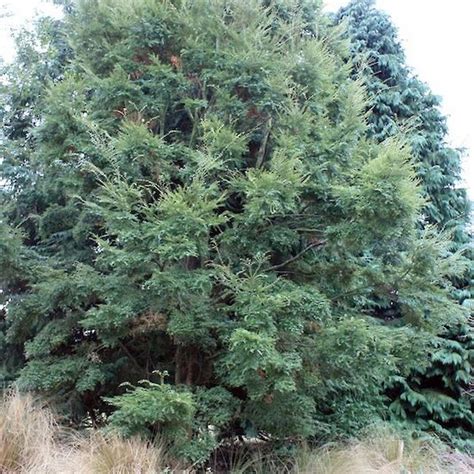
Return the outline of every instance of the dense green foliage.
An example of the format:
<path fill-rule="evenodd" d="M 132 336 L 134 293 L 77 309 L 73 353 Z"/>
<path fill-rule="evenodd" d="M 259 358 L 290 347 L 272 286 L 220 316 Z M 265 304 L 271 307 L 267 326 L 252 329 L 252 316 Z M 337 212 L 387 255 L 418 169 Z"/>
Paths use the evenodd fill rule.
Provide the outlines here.
<path fill-rule="evenodd" d="M 2 297 L 6 306 L 0 324 L 0 349 L 7 377 L 16 379 L 18 386 L 52 396 L 72 420 L 79 422 L 86 416 L 99 423 L 106 414 L 110 424 L 126 434 L 163 434 L 183 456 L 201 462 L 223 440 L 239 435 L 281 443 L 306 438 L 325 440 L 353 434 L 386 415 L 387 388 L 429 365 L 433 337 L 447 325 L 464 324 L 467 309 L 451 300 L 452 278 L 463 273 L 467 261 L 451 249 L 449 237 L 428 225 L 420 232 L 424 202 L 410 150 L 410 141 L 400 133 L 374 140 L 364 117 L 367 104 L 363 84 L 351 77 L 353 67 L 347 45 L 338 28 L 330 27 L 314 0 L 238 1 L 81 0 L 67 12 L 64 22 L 40 27 L 42 48 L 34 48 L 34 40 L 22 39 L 18 61 L 7 72 L 8 86 L 2 90 L 2 205 Z M 388 306 L 401 316 L 392 321 L 382 309 Z"/>
<path fill-rule="evenodd" d="M 376 9 L 374 0 L 355 0 L 337 13 L 336 20 L 345 24 L 350 42 L 355 74 L 362 75 L 369 94 L 368 135 L 382 141 L 403 129 L 409 141 L 423 192 L 427 200 L 423 210 L 424 216 L 423 225 L 436 225 L 438 229 L 449 229 L 452 242 L 450 250 L 463 249 L 465 257 L 471 260 L 464 273 L 454 275 L 452 297 L 468 309 L 473 307 L 472 282 L 474 274 L 472 252 L 468 247 L 469 205 L 465 190 L 459 187 L 461 164 L 460 152 L 449 147 L 446 142 L 447 132 L 446 119 L 440 111 L 440 99 L 432 94 L 428 87 L 412 74 L 405 62 L 404 52 L 398 40 L 396 29 L 387 15 Z M 474 427 L 471 400 L 468 391 L 472 379 L 471 368 L 474 357 L 474 335 L 467 318 L 463 321 L 447 321 L 439 335 L 432 340 L 431 363 L 425 367 L 417 367 L 407 379 L 396 378 L 390 394 L 394 401 L 391 407 L 397 415 L 423 429 L 436 432 L 456 443 L 463 445 L 462 439 L 468 439 Z M 388 306 L 384 309 L 394 317 L 401 315 Z"/>
<path fill-rule="evenodd" d="M 337 14 L 337 21 L 345 24 L 350 41 L 353 61 L 362 73 L 369 97 L 368 134 L 380 142 L 402 130 L 408 137 L 413 155 L 417 163 L 417 169 L 427 201 L 424 210 L 426 222 L 442 227 L 456 229 L 456 240 L 466 243 L 465 224 L 469 219 L 469 206 L 465 190 L 458 186 L 461 170 L 460 152 L 448 146 L 446 142 L 447 130 L 446 119 L 440 111 L 440 98 L 434 95 L 426 84 L 413 75 L 406 64 L 404 52 L 399 42 L 397 31 L 387 14 L 375 8 L 375 0 L 354 0 Z"/>

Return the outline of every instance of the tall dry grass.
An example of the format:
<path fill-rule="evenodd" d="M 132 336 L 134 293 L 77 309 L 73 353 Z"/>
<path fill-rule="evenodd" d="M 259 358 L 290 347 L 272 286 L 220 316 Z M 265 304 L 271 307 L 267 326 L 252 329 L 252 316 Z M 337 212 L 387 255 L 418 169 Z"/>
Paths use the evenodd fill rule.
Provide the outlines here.
<path fill-rule="evenodd" d="M 29 395 L 20 394 L 12 391 L 0 400 L 0 473 L 7 474 L 152 474 L 170 471 L 169 460 L 163 448 L 138 439 L 125 440 L 116 435 L 92 431 L 86 434 L 74 434 L 59 426 L 50 410 L 40 405 Z"/>
<path fill-rule="evenodd" d="M 54 442 L 54 436 L 58 427 L 50 411 L 38 408 L 32 397 L 28 395 L 20 396 L 16 391 L 4 396 L 0 403 L 0 472 L 10 473 L 25 472 L 41 472 L 42 466 L 54 456 L 55 447 Z"/>
<path fill-rule="evenodd" d="M 69 432 L 57 424 L 50 410 L 40 405 L 29 395 L 23 395 L 13 392 L 0 399 L 0 474 L 127 474 L 190 473 L 198 472 L 244 474 L 373 474 L 474 474 L 474 458 L 452 451 L 441 445 L 419 442 L 405 443 L 392 432 L 375 430 L 361 441 L 340 445 L 327 446 L 319 449 L 301 448 L 295 459 L 282 459 L 264 452 L 242 449 L 226 455 L 227 463 L 215 459 L 214 465 L 205 470 L 198 471 L 178 465 L 169 455 L 164 447 L 137 439 L 125 440 L 115 435 L 92 431 L 78 434 Z"/>
<path fill-rule="evenodd" d="M 74 474 L 155 474 L 172 470 L 168 464 L 168 456 L 163 448 L 138 439 L 124 439 L 112 434 L 103 434 L 99 432 L 92 432 L 89 436 L 76 438 L 76 442 L 71 442 L 72 447 L 62 446 L 54 460 L 49 466 L 49 473 Z"/>
<path fill-rule="evenodd" d="M 406 443 L 390 429 L 385 427 L 372 427 L 372 431 L 361 440 L 356 440 L 342 444 L 327 445 L 320 448 L 301 447 L 293 459 L 281 459 L 271 454 L 258 451 L 252 453 L 238 448 L 230 457 L 231 462 L 225 466 L 226 470 L 221 472 L 228 472 L 232 474 L 266 474 L 270 473 L 293 474 L 474 474 L 474 458 L 462 453 L 454 452 L 446 446 L 439 442 L 418 441 L 414 440 Z"/>
<path fill-rule="evenodd" d="M 439 443 L 434 443 L 418 441 L 411 441 L 407 444 L 393 433 L 385 429 L 381 430 L 375 429 L 373 433 L 360 440 L 340 446 L 327 446 L 316 450 L 302 449 L 296 459 L 293 473 L 302 474 L 310 473 L 321 474 L 470 474 L 474 473 L 474 459 L 460 453 L 454 454 L 444 446 Z"/>

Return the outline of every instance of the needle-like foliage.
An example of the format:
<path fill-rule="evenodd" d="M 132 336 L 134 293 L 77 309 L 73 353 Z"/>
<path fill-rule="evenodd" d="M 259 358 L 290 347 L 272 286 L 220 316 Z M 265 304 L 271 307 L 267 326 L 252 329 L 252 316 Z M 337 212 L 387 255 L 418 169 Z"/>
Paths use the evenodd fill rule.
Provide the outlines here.
<path fill-rule="evenodd" d="M 463 269 L 460 255 L 446 251 L 450 241 L 432 229 L 420 236 L 419 225 L 424 202 L 406 138 L 401 134 L 378 143 L 367 136 L 365 92 L 360 82 L 351 78 L 349 51 L 339 29 L 330 27 L 314 1 L 169 0 L 82 0 L 67 14 L 63 27 L 70 49 L 58 77 L 34 79 L 41 93 L 25 128 L 4 138 L 5 217 L 2 221 L 8 266 L 4 276 L 1 352 L 6 360 L 20 352 L 15 378 L 18 386 L 52 395 L 71 419 L 78 421 L 87 416 L 98 423 L 109 415 L 110 424 L 127 434 L 163 435 L 180 455 L 200 464 L 221 442 L 238 437 L 285 444 L 300 439 L 332 439 L 354 433 L 385 416 L 387 382 L 427 363 L 431 339 L 445 323 L 463 320 L 464 309 L 450 300 L 450 275 Z M 22 82 L 12 77 L 12 86 L 2 93 L 4 126 L 25 106 L 12 101 Z M 387 304 L 399 309 L 403 317 L 394 321 L 381 315 Z"/>

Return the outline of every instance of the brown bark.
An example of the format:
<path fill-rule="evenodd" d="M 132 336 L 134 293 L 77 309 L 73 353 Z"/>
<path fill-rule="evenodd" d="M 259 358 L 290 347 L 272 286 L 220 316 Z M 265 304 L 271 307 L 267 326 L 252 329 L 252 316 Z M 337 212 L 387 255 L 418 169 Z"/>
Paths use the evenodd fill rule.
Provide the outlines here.
<path fill-rule="evenodd" d="M 203 353 L 199 347 L 195 346 L 189 346 L 185 347 L 178 344 L 176 345 L 175 360 L 175 384 L 198 385 L 206 385 L 212 377 L 212 361 Z"/>
<path fill-rule="evenodd" d="M 183 368 L 184 370 L 184 360 L 183 347 L 179 344 L 176 345 L 175 358 L 175 384 L 177 385 L 183 383 L 184 373 Z"/>

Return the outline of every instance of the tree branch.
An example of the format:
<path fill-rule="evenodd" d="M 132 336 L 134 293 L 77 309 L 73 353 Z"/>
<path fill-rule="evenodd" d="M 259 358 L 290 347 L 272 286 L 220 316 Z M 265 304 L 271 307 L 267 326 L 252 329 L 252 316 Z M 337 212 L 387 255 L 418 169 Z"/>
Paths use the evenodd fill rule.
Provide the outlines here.
<path fill-rule="evenodd" d="M 268 271 L 266 272 L 277 270 L 284 267 L 289 264 L 295 261 L 305 254 L 305 253 L 314 248 L 319 247 L 320 247 L 326 244 L 326 240 L 319 240 L 321 241 L 317 241 L 313 242 L 297 254 L 294 256 L 279 264 L 273 266 L 265 270 Z"/>
<path fill-rule="evenodd" d="M 272 125 L 272 118 L 271 116 L 266 120 L 264 135 L 257 154 L 256 167 L 256 168 L 260 168 L 262 166 L 265 155 L 265 153 L 270 132 Z"/>

